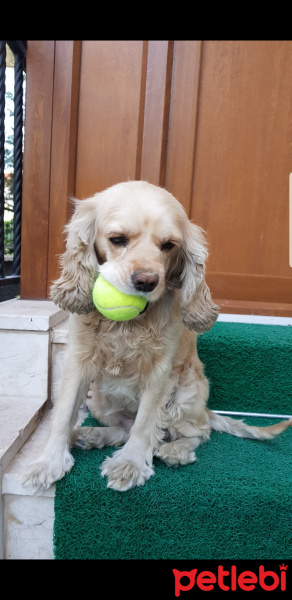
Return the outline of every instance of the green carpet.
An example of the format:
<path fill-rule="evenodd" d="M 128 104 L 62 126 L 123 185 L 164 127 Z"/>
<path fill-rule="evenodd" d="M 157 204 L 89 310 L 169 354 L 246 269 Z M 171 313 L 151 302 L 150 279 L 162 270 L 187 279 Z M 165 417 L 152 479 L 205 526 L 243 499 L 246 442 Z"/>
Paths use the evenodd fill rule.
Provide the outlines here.
<path fill-rule="evenodd" d="M 232 559 L 271 559 L 292 560 L 292 429 L 271 441 L 261 442 L 213 432 L 210 441 L 196 449 L 197 462 L 183 467 L 170 468 L 155 458 L 155 475 L 142 487 L 120 493 L 106 488 L 106 479 L 101 478 L 99 467 L 106 456 L 111 456 L 115 449 L 82 451 L 74 448 L 75 465 L 71 473 L 57 483 L 55 501 L 54 548 L 55 559 Z M 211 331 L 199 337 L 199 354 L 205 365 L 211 384 L 210 407 L 217 409 L 291 414 L 292 380 L 291 370 L 292 356 L 292 331 L 290 327 L 225 323 L 218 322 Z M 250 424 L 269 425 L 277 420 L 249 418 L 245 421 Z M 94 426 L 97 422 L 89 415 L 84 424 Z"/>
<path fill-rule="evenodd" d="M 198 345 L 199 355 L 205 366 L 205 372 L 211 384 L 208 404 L 211 409 L 278 414 L 292 414 L 292 326 L 253 325 L 249 324 L 217 322 L 211 330 L 198 338 Z"/>

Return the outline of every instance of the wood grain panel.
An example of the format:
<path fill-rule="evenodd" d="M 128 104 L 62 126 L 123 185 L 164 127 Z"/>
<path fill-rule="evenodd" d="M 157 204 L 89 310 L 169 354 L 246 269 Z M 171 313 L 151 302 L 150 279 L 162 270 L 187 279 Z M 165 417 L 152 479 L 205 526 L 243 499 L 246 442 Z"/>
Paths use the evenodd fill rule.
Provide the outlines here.
<path fill-rule="evenodd" d="M 166 156 L 167 149 L 169 116 L 169 110 L 171 85 L 173 50 L 173 42 L 167 41 L 149 41 L 148 45 L 147 60 L 147 74 L 146 83 L 145 106 L 143 124 L 142 158 L 141 163 L 141 171 L 137 179 L 140 178 L 156 185 L 165 186 L 165 180 Z"/>
<path fill-rule="evenodd" d="M 63 227 L 70 213 L 69 193 L 84 198 L 119 181 L 142 178 L 165 187 L 176 196 L 192 219 L 206 230 L 210 255 L 207 266 L 207 279 L 214 297 L 233 312 L 260 311 L 260 305 L 265 314 L 289 314 L 292 309 L 292 270 L 289 264 L 288 180 L 292 162 L 292 41 L 65 41 L 38 41 L 27 43 L 27 86 L 23 193 L 21 292 L 23 298 L 46 298 L 52 278 L 57 276 L 57 255 L 64 250 Z"/>
<path fill-rule="evenodd" d="M 52 146 L 50 190 L 49 232 L 48 253 L 48 284 L 47 295 L 49 295 L 49 290 L 52 280 L 58 276 L 59 255 L 63 253 L 65 245 L 63 230 L 73 209 L 73 205 L 68 198 L 75 195 L 76 146 L 77 140 L 77 128 L 81 43 L 78 41 L 56 41 L 53 108 Z"/>
<path fill-rule="evenodd" d="M 209 286 L 212 291 L 214 296 L 218 298 L 227 298 L 237 300 L 250 301 L 257 301 L 285 303 L 291 303 L 292 282 L 291 277 L 271 277 L 273 276 L 235 274 L 215 272 L 210 272 L 208 269 L 206 277 Z"/>
<path fill-rule="evenodd" d="M 142 41 L 83 41 L 82 46 L 81 73 L 77 156 L 76 195 L 80 198 L 86 197 L 115 183 L 129 179 L 135 179 L 139 130 L 141 88 L 143 84 L 142 69 L 144 54 L 144 45 Z"/>
<path fill-rule="evenodd" d="M 21 268 L 21 298 L 45 298 L 47 291 L 47 268 L 48 246 L 49 211 L 50 171 L 53 89 L 55 41 L 28 41 L 27 48 L 26 98 L 23 182 Z"/>
<path fill-rule="evenodd" d="M 191 211 L 192 186 L 195 152 L 196 129 L 197 123 L 197 104 L 198 100 L 201 54 L 201 41 L 176 41 L 174 47 L 173 71 L 172 82 L 167 157 L 165 186 L 168 190 L 181 202 L 189 216 Z"/>
<path fill-rule="evenodd" d="M 223 299 L 214 298 L 214 302 L 220 307 L 220 313 L 225 314 L 264 315 L 271 316 L 292 317 L 292 303 L 274 303 L 261 301 L 261 302 L 241 300 Z"/>
<path fill-rule="evenodd" d="M 207 231 L 210 247 L 208 270 L 215 273 L 235 273 L 245 275 L 275 277 L 275 299 L 281 296 L 281 278 L 283 278 L 283 293 L 288 303 L 287 281 L 291 283 L 291 302 L 292 298 L 292 273 L 288 263 L 288 178 L 292 162 L 292 41 L 208 41 L 203 44 L 200 91 L 192 208 L 191 217 Z M 246 297 L 246 291 L 243 285 L 232 292 L 238 298 Z M 255 295 L 264 297 L 264 288 Z M 218 298 L 219 289 L 213 290 Z"/>

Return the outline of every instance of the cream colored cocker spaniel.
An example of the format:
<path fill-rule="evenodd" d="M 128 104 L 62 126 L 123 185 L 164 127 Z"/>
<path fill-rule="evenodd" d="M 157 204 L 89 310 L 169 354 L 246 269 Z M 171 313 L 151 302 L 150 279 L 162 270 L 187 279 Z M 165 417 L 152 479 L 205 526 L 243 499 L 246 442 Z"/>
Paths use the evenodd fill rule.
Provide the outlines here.
<path fill-rule="evenodd" d="M 207 409 L 208 385 L 196 347 L 197 334 L 209 330 L 216 321 L 218 312 L 211 298 L 204 276 L 207 251 L 202 230 L 190 222 L 178 201 L 166 190 L 141 181 L 131 181 L 118 184 L 83 201 L 76 201 L 75 213 L 67 226 L 67 245 L 62 260 L 61 276 L 51 287 L 51 297 L 57 305 L 70 312 L 68 351 L 58 399 L 54 408 L 50 435 L 42 454 L 29 468 L 22 481 L 36 493 L 47 488 L 72 468 L 74 461 L 69 449 L 72 444 L 84 449 L 121 446 L 112 456 L 103 462 L 101 475 L 108 477 L 108 487 L 121 491 L 144 484 L 153 474 L 153 455 L 157 456 L 169 465 L 184 465 L 195 460 L 194 449 L 209 438 L 211 428 L 238 436 L 267 440 L 292 425 L 292 419 L 273 426 L 260 428 L 248 426 L 241 421 L 221 416 Z M 148 303 L 144 312 L 131 321 L 116 322 L 106 319 L 95 308 L 92 301 L 92 291 L 95 279 L 99 273 L 123 293 L 144 295 Z M 107 427 L 82 427 L 73 429 L 79 407 L 86 397 L 90 386 L 92 397 L 89 404 L 90 412 Z"/>

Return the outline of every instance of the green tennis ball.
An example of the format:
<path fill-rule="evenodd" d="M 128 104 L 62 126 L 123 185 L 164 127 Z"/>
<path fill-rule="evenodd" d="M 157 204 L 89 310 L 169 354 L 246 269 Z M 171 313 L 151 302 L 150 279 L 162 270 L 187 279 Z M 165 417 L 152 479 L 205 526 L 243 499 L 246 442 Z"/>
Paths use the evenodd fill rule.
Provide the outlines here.
<path fill-rule="evenodd" d="M 109 319 L 116 321 L 125 321 L 130 320 L 138 316 L 144 309 L 148 301 L 143 296 L 128 295 L 121 292 L 104 279 L 102 276 L 98 276 L 94 285 L 92 294 L 94 305 L 101 314 Z"/>

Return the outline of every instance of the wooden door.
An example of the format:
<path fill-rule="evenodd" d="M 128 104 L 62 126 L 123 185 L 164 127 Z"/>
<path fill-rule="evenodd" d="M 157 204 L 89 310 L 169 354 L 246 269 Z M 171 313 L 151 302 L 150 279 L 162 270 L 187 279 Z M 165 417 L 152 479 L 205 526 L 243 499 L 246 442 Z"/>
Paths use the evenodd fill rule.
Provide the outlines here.
<path fill-rule="evenodd" d="M 194 172 L 191 217 L 207 231 L 210 244 L 210 255 L 208 267 L 210 285 L 216 297 L 229 300 L 281 303 L 288 304 L 292 302 L 292 273 L 289 261 L 289 174 L 292 169 L 292 41 L 243 41 L 211 42 L 203 44 Z"/>
<path fill-rule="evenodd" d="M 289 264 L 288 205 L 288 179 L 292 163 L 292 41 L 85 41 L 81 42 L 55 42 L 54 75 L 47 69 L 51 100 L 41 122 L 29 121 L 25 151 L 26 165 L 34 151 L 29 143 L 35 126 L 44 130 L 49 121 L 52 134 L 50 140 L 51 162 L 36 173 L 39 187 L 42 169 L 46 169 L 46 182 L 49 174 L 50 191 L 44 195 L 40 226 L 47 234 L 42 264 L 47 261 L 46 277 L 34 283 L 33 274 L 25 271 L 22 283 L 22 297 L 46 296 L 52 279 L 58 275 L 58 254 L 65 248 L 61 231 L 70 213 L 67 197 L 69 192 L 82 199 L 119 181 L 130 179 L 144 179 L 167 188 L 184 206 L 190 218 L 205 229 L 209 243 L 207 277 L 213 296 L 226 312 L 245 312 L 292 315 L 292 273 Z M 36 199 L 28 196 L 28 186 L 24 186 L 24 219 L 28 220 Z M 27 91 L 36 106 L 37 78 L 45 77 L 34 65 L 33 86 Z M 28 72 L 33 64 L 35 41 L 28 44 Z M 28 265 L 29 249 L 27 236 L 24 232 L 23 264 Z M 41 137 L 47 156 L 49 142 Z M 44 113 L 47 105 L 39 103 Z M 37 178 L 30 167 L 30 176 Z"/>

